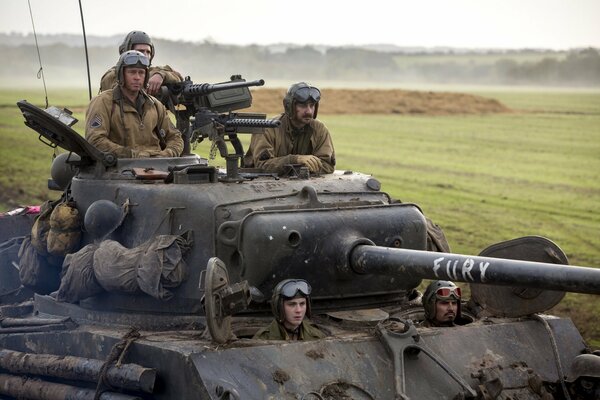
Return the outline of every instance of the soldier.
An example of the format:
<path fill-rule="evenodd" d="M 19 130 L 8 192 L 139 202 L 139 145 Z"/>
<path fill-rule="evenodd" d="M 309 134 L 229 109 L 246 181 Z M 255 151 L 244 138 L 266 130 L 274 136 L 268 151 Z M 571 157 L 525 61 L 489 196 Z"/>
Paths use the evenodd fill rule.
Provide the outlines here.
<path fill-rule="evenodd" d="M 573 400 L 596 399 L 600 399 L 600 355 L 597 351 L 591 354 L 581 354 L 575 357 L 566 380 L 569 384 L 570 392 Z"/>
<path fill-rule="evenodd" d="M 425 313 L 425 321 L 420 325 L 426 327 L 450 327 L 455 326 L 455 320 L 460 318 L 461 314 L 461 289 L 452 282 L 439 280 L 431 282 L 427 288 L 423 296 L 423 305 Z"/>
<path fill-rule="evenodd" d="M 113 89 L 106 90 L 91 100 L 86 115 L 86 139 L 101 151 L 114 153 L 118 157 L 130 158 L 147 157 L 176 157 L 180 155 L 183 149 L 183 141 L 180 133 L 172 123 L 163 104 L 155 98 L 145 93 L 143 89 L 148 81 L 149 60 L 143 53 L 133 50 L 122 53 L 115 68 L 118 85 Z"/>
<path fill-rule="evenodd" d="M 181 82 L 183 79 L 180 73 L 173 70 L 170 66 L 166 65 L 161 67 L 153 66 L 149 67 L 149 76 L 146 89 L 149 94 L 156 95 L 159 91 L 161 86 L 168 83 L 174 83 Z M 150 37 L 145 32 L 139 31 L 132 31 L 128 33 L 119 47 L 119 55 L 128 50 L 135 50 L 139 51 L 148 57 L 151 63 L 155 53 L 155 49 Z M 113 88 L 117 83 L 117 76 L 116 69 L 113 67 L 105 73 L 101 79 L 100 88 L 100 92 Z"/>
<path fill-rule="evenodd" d="M 335 165 L 335 152 L 330 134 L 326 126 L 316 119 L 321 95 L 319 89 L 301 81 L 291 86 L 283 100 L 284 112 L 277 118 L 281 120 L 281 125 L 277 128 L 268 128 L 264 134 L 253 135 L 249 149 L 245 157 L 245 166 L 252 166 L 281 174 L 285 174 L 286 164 L 300 164 L 306 166 L 311 173 L 333 173 Z"/>
<path fill-rule="evenodd" d="M 258 331 L 253 338 L 257 339 L 278 340 L 313 340 L 324 338 L 326 335 L 308 321 L 311 312 L 310 299 L 311 287 L 305 280 L 293 279 L 287 279 L 280 282 L 274 289 L 271 301 L 271 307 L 275 318 L 270 325 Z"/>

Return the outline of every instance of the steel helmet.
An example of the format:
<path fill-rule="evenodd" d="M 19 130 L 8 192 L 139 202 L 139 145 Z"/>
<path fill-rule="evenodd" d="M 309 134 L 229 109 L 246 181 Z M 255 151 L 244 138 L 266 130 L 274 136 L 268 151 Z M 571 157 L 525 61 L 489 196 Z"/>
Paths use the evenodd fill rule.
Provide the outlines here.
<path fill-rule="evenodd" d="M 315 109 L 313 117 L 315 119 L 317 115 L 319 102 L 321 97 L 321 93 L 319 89 L 310 85 L 305 82 L 300 82 L 292 85 L 288 90 L 283 100 L 284 111 L 290 118 L 294 118 L 294 108 L 296 103 L 305 103 L 311 100 L 315 102 Z"/>
<path fill-rule="evenodd" d="M 600 378 L 600 356 L 593 354 L 580 354 L 574 358 L 572 365 L 566 380 L 568 382 L 573 382 L 581 377 L 596 378 Z"/>
<path fill-rule="evenodd" d="M 300 296 L 306 298 L 307 303 L 305 316 L 310 319 L 311 311 L 310 300 L 311 286 L 307 281 L 299 279 L 287 279 L 278 283 L 275 288 L 272 295 L 271 304 L 272 311 L 275 317 L 280 323 L 285 320 L 285 316 L 283 304 L 284 300 L 289 300 Z"/>
<path fill-rule="evenodd" d="M 94 240 L 102 240 L 105 238 L 120 226 L 126 215 L 127 202 L 123 207 L 117 206 L 114 202 L 107 200 L 97 200 L 90 205 L 85 213 L 84 220 L 84 225 L 86 232 L 90 234 Z"/>
<path fill-rule="evenodd" d="M 450 281 L 438 280 L 430 283 L 423 296 L 423 305 L 425 313 L 425 319 L 431 321 L 435 319 L 436 308 L 435 305 L 437 300 L 447 300 L 452 299 L 457 301 L 457 310 L 456 319 L 460 318 L 461 314 L 461 289 L 452 282 Z"/>
<path fill-rule="evenodd" d="M 53 180 L 62 190 L 66 189 L 77 172 L 77 168 L 70 163 L 75 163 L 81 160 L 80 156 L 75 153 L 69 153 L 65 152 L 58 155 L 53 161 L 51 167 L 51 176 Z"/>
<path fill-rule="evenodd" d="M 124 81 L 124 71 L 123 71 L 125 67 L 131 67 L 144 68 L 146 72 L 144 82 L 144 87 L 146 87 L 148 83 L 149 77 L 149 68 L 150 62 L 148 58 L 142 53 L 138 51 L 134 50 L 128 50 L 121 54 L 117 63 L 116 66 L 117 81 L 119 85 L 123 85 Z"/>
<path fill-rule="evenodd" d="M 151 62 L 154 56 L 154 46 L 151 39 L 148 34 L 142 31 L 130 31 L 125 37 L 123 41 L 119 46 L 119 55 L 129 50 L 133 50 L 133 47 L 137 44 L 145 44 L 149 45 L 151 49 L 150 62 Z"/>

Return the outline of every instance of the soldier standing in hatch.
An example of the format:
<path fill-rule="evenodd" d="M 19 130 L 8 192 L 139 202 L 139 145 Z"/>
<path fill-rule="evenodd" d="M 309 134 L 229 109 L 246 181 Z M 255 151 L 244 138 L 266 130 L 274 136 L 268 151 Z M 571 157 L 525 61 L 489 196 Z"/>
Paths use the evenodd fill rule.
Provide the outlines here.
<path fill-rule="evenodd" d="M 287 279 L 280 282 L 274 289 L 271 301 L 271 307 L 275 318 L 270 325 L 258 331 L 254 337 L 255 339 L 278 340 L 313 340 L 324 338 L 325 334 L 309 322 L 311 312 L 310 299 L 311 287 L 305 280 L 293 279 Z"/>
<path fill-rule="evenodd" d="M 133 50 L 122 53 L 115 68 L 118 85 L 111 89 L 102 92 L 91 100 L 86 115 L 86 139 L 101 151 L 113 153 L 120 158 L 161 157 L 178 157 L 183 149 L 183 141 L 180 133 L 170 120 L 165 107 L 161 102 L 143 90 L 148 81 L 149 60 L 143 53 Z"/>
<path fill-rule="evenodd" d="M 130 50 L 136 50 L 148 57 L 151 63 L 155 53 L 155 49 L 150 37 L 144 31 L 132 31 L 128 33 L 119 47 L 119 55 Z M 149 94 L 156 95 L 159 91 L 161 86 L 165 84 L 181 82 L 183 79 L 180 73 L 173 70 L 170 66 L 166 65 L 161 67 L 155 66 L 150 66 L 149 71 L 149 76 L 146 89 Z M 117 74 L 115 66 L 106 72 L 101 79 L 100 88 L 100 92 L 113 88 L 117 83 Z"/>
<path fill-rule="evenodd" d="M 253 135 L 249 149 L 244 159 L 246 168 L 252 166 L 281 174 L 285 173 L 285 164 L 300 164 L 306 166 L 312 174 L 331 173 L 335 170 L 335 152 L 330 134 L 326 126 L 316 119 L 321 94 L 318 88 L 311 86 L 304 82 L 300 82 L 291 86 L 283 100 L 284 112 L 277 118 L 282 122 L 279 127 L 266 129 L 265 133 Z"/>
<path fill-rule="evenodd" d="M 427 288 L 423 296 L 423 305 L 425 312 L 425 321 L 419 326 L 428 327 L 450 327 L 455 326 L 455 320 L 460 318 L 461 314 L 461 289 L 452 282 L 438 280 L 430 283 Z"/>

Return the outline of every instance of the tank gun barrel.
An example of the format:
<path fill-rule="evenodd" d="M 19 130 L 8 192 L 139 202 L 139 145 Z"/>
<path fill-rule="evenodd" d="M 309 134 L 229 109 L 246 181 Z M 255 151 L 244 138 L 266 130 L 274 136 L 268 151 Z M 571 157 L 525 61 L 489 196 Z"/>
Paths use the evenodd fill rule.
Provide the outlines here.
<path fill-rule="evenodd" d="M 350 254 L 350 266 L 357 274 L 378 274 L 402 276 L 423 279 L 441 279 L 471 283 L 531 287 L 543 289 L 565 291 L 590 294 L 600 294 L 600 269 L 586 267 L 476 256 L 374 246 L 361 244 L 353 248 Z"/>
<path fill-rule="evenodd" d="M 218 91 L 248 87 L 255 86 L 263 86 L 265 82 L 263 79 L 256 80 L 247 82 L 242 80 L 222 83 L 212 84 L 207 83 L 197 84 L 189 84 L 183 88 L 183 96 L 188 97 L 207 95 L 214 92 Z"/>

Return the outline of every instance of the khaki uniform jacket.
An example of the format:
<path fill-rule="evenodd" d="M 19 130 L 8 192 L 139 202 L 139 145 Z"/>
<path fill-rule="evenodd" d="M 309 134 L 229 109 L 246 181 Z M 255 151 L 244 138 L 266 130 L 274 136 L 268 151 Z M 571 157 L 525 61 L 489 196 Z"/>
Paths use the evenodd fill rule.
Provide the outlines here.
<path fill-rule="evenodd" d="M 164 156 L 177 157 L 183 152 L 183 141 L 180 133 L 171 121 L 163 104 L 155 98 L 142 91 L 139 96 L 143 96 L 142 116 L 140 115 L 134 106 L 124 100 L 120 86 L 103 92 L 91 100 L 86 113 L 86 125 L 85 136 L 87 140 L 101 151 L 114 153 L 118 158 L 130 158 L 154 156 Z M 161 146 L 159 134 L 164 138 L 164 150 Z"/>
<path fill-rule="evenodd" d="M 163 84 L 172 83 L 176 83 L 180 82 L 184 79 L 178 71 L 174 71 L 170 66 L 166 65 L 161 67 L 157 66 L 149 68 L 148 76 L 151 77 L 155 74 L 161 75 L 163 79 Z M 112 67 L 102 76 L 100 86 L 100 92 L 111 89 L 117 85 L 116 67 Z"/>
<path fill-rule="evenodd" d="M 293 152 L 297 134 L 293 133 L 290 117 L 285 113 L 276 118 L 281 120 L 281 125 L 276 128 L 267 128 L 264 134 L 252 134 L 251 144 L 244 160 L 246 167 L 262 168 L 271 172 L 284 173 L 284 164 L 298 164 L 298 159 L 295 155 L 314 155 L 322 161 L 323 166 L 320 173 L 332 173 L 335 169 L 335 153 L 333 143 L 327 127 L 321 122 L 313 119 L 305 128 L 305 134 L 310 135 L 310 141 L 305 141 L 306 146 Z"/>
<path fill-rule="evenodd" d="M 291 340 L 287 331 L 283 325 L 274 320 L 270 325 L 260 330 L 254 335 L 253 339 L 276 340 Z M 315 326 L 305 319 L 300 325 L 299 330 L 298 340 L 315 340 L 323 338 L 327 336 Z"/>

